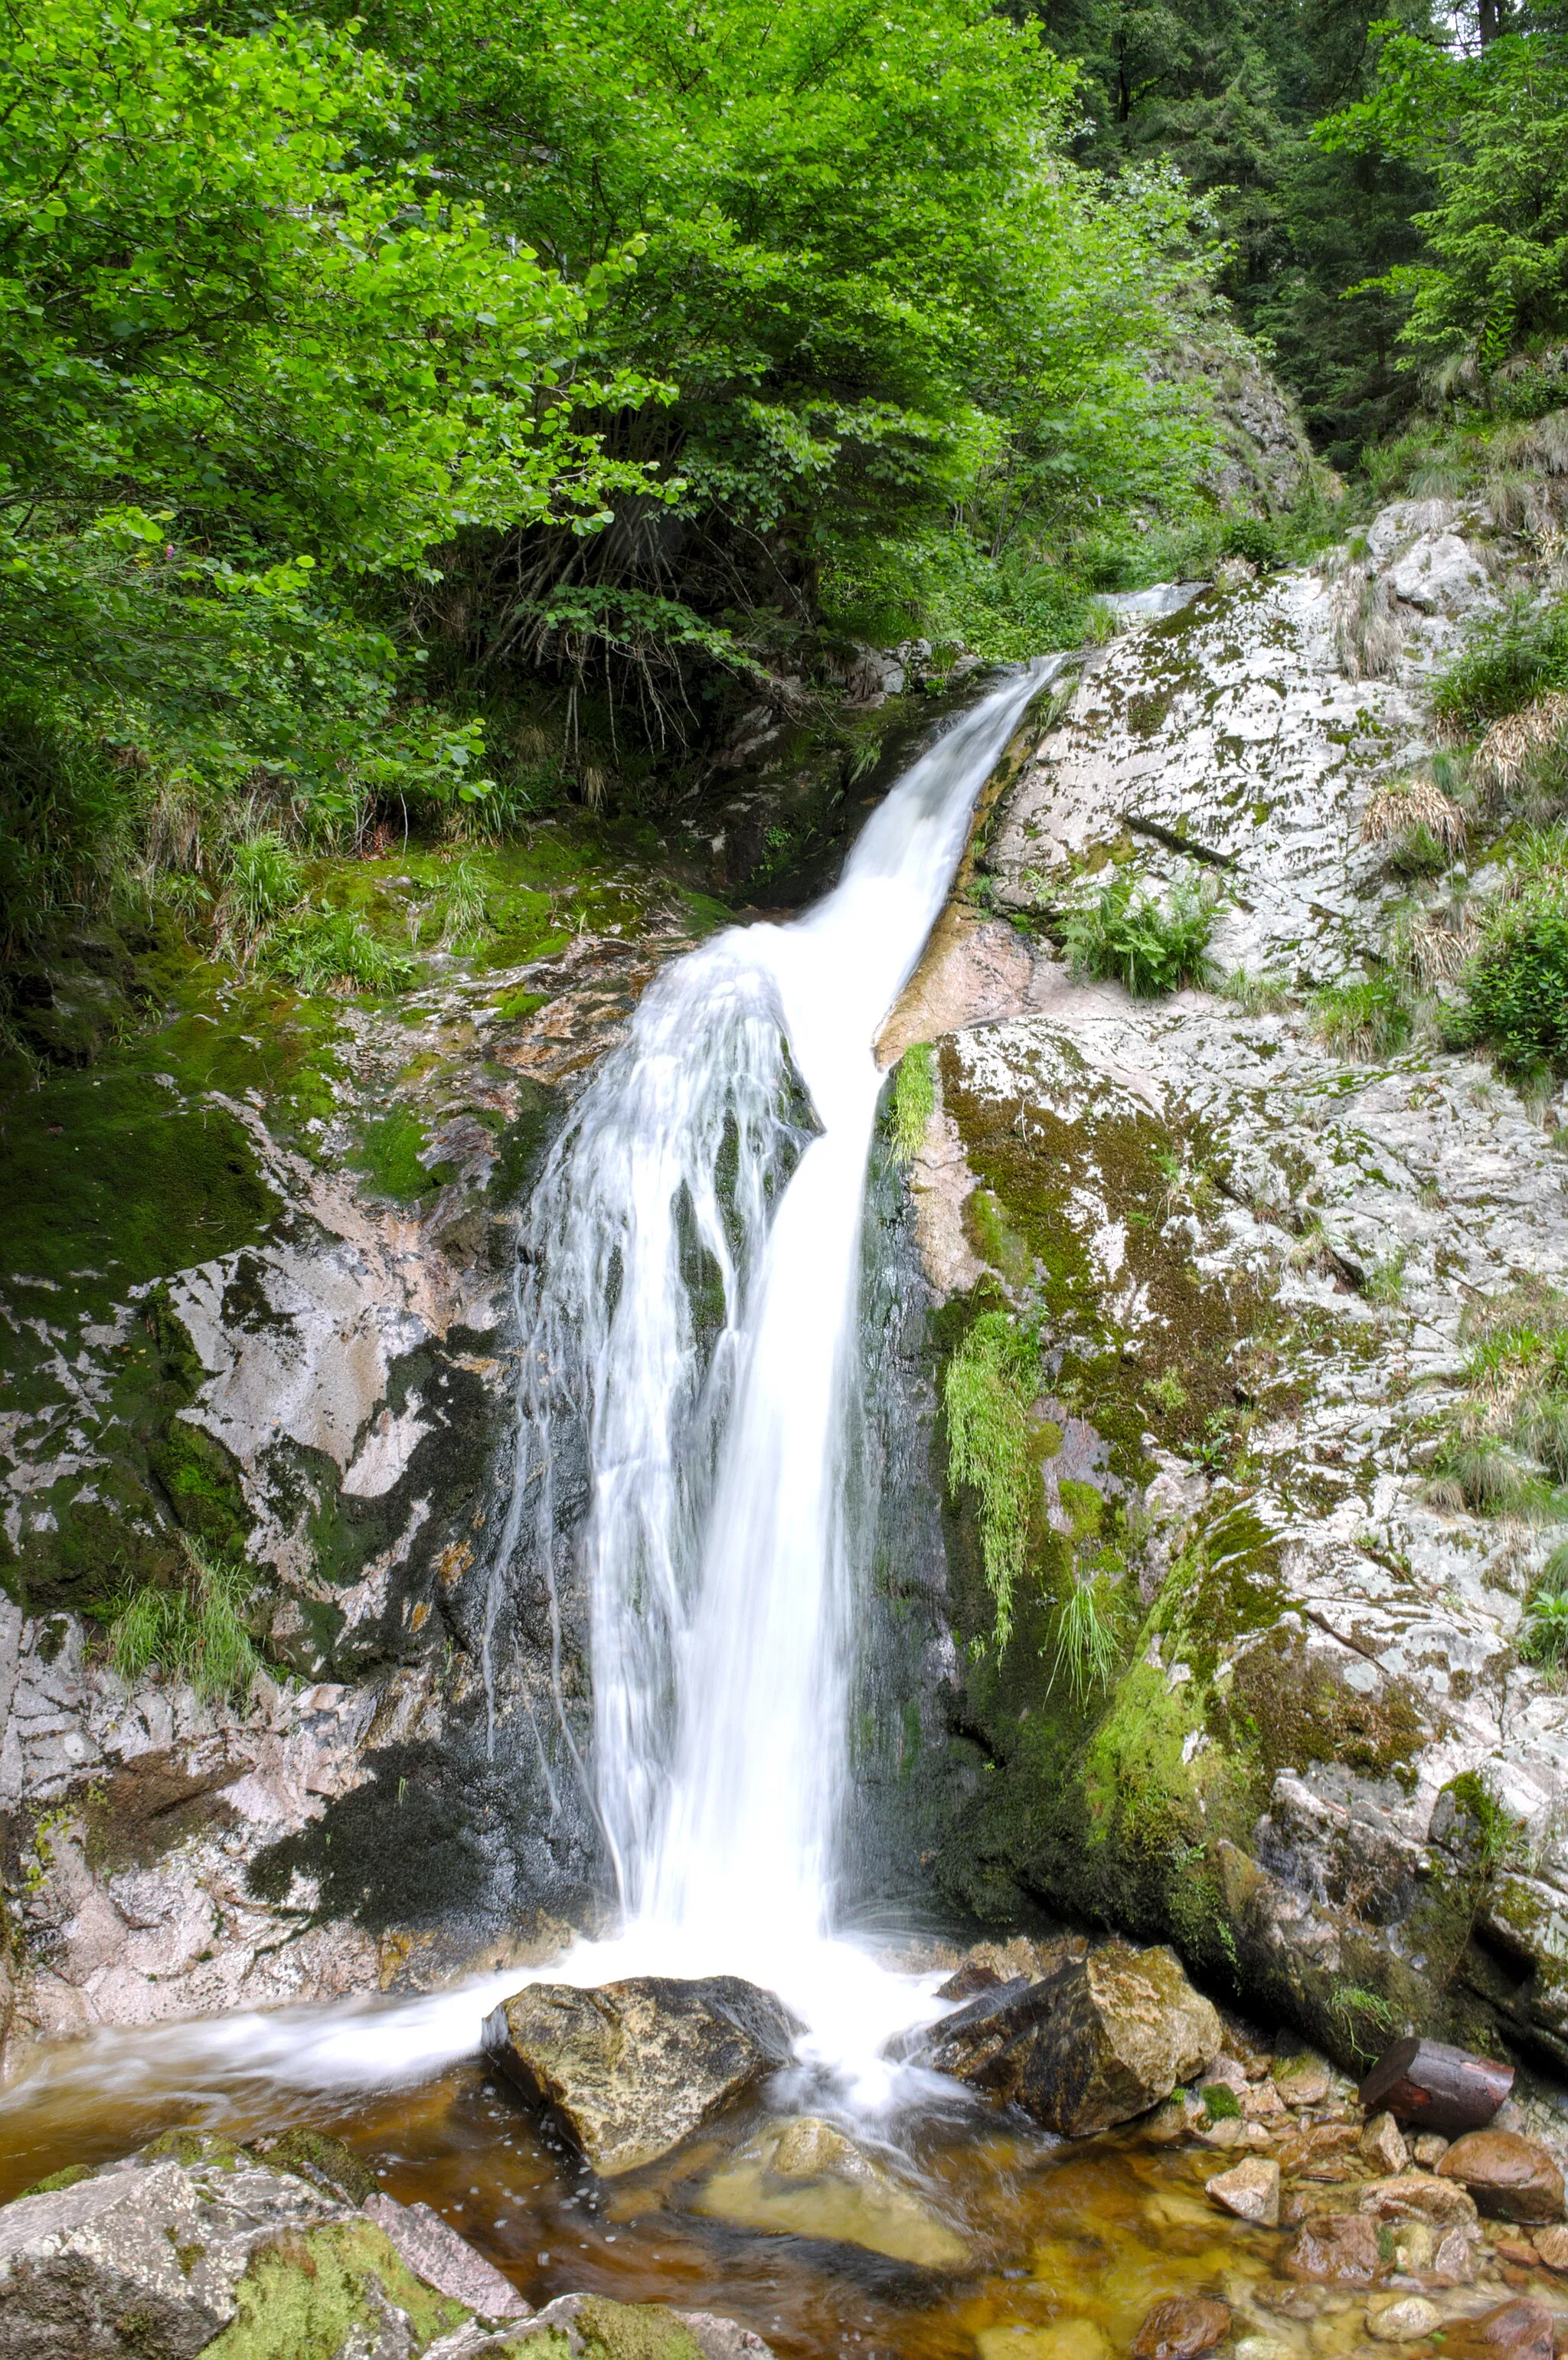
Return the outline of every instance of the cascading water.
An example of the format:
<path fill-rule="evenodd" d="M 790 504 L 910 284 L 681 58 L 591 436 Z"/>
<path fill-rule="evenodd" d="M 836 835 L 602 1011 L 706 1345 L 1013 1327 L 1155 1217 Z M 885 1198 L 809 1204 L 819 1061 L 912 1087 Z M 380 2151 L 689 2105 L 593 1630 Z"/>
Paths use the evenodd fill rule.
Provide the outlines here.
<path fill-rule="evenodd" d="M 1044 672 L 1012 675 L 934 741 L 894 788 L 862 834 L 837 889 L 799 922 L 734 929 L 665 970 L 646 995 L 629 1038 L 592 1083 L 536 1190 L 525 1244 L 527 1346 L 511 1535 L 529 1501 L 543 1558 L 559 1509 L 551 1477 L 568 1423 L 586 1418 L 593 1489 L 583 1544 L 592 1602 L 594 1796 L 627 1918 L 617 1953 L 692 1972 L 732 1967 L 787 1990 L 811 2017 L 806 1963 L 832 1935 L 836 1833 L 845 1816 L 855 1564 L 869 1552 L 857 1348 L 861 1217 L 868 1152 L 881 1080 L 872 1050 L 877 1031 L 917 961 L 952 880 L 976 794 Z"/>

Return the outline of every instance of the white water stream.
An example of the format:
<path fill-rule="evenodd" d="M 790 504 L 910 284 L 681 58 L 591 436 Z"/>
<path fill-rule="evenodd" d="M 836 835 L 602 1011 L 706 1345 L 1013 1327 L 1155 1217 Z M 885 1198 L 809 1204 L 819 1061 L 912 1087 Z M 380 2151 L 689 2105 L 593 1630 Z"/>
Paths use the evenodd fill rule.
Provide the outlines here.
<path fill-rule="evenodd" d="M 780 1994 L 809 2026 L 801 2060 L 832 2077 L 849 2103 L 874 2106 L 890 2081 L 877 2055 L 890 2030 L 937 2011 L 928 1988 L 834 1934 L 838 1841 L 852 1808 L 848 1761 L 856 1570 L 871 1546 L 858 1368 L 862 1203 L 881 1076 L 872 1052 L 877 1032 L 914 967 L 949 890 L 977 794 L 1046 671 L 1014 673 L 940 735 L 897 783 L 859 836 L 837 889 L 799 921 L 731 929 L 662 971 L 643 1000 L 629 1036 L 586 1090 L 534 1194 L 523 1248 L 525 1351 L 518 1469 L 497 1566 L 506 1567 L 528 1519 L 545 1564 L 558 1512 L 557 1469 L 578 1421 L 586 1420 L 592 1500 L 582 1544 L 591 1595 L 594 1724 L 590 1787 L 620 1885 L 624 1929 L 608 1942 L 583 1943 L 539 1974 L 590 1984 L 631 1972 L 742 1973 Z M 116 2074 L 199 2089 L 236 2074 L 308 2091 L 420 2080 L 474 2051 L 484 2013 L 529 1977 L 515 1969 L 485 1983 L 394 2005 L 354 2004 L 220 2020 L 116 2040 Z M 55 2060 L 55 2073 L 103 2070 L 96 2039 Z"/>

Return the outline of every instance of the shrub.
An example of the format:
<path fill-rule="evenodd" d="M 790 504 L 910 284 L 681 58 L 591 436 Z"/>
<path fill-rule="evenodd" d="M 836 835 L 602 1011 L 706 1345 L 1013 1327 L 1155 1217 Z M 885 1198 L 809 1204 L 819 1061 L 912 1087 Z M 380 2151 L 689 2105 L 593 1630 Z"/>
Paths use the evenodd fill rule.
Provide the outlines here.
<path fill-rule="evenodd" d="M 324 910 L 300 913 L 275 927 L 263 945 L 262 959 L 268 970 L 308 994 L 345 987 L 368 992 L 387 992 L 404 987 L 413 977 L 411 962 L 383 945 L 357 914 Z"/>
<path fill-rule="evenodd" d="M 1411 1018 L 1397 977 L 1392 972 L 1317 992 L 1312 1002 L 1314 1028 L 1326 1045 L 1342 1056 L 1371 1061 L 1395 1054 L 1410 1035 Z"/>
<path fill-rule="evenodd" d="M 951 1492 L 971 1484 L 979 1494 L 979 1520 L 985 1576 L 996 1605 L 996 1637 L 1004 1647 L 1011 1634 L 1013 1598 L 1024 1567 L 1032 1477 L 1027 1413 L 1038 1378 L 1038 1353 L 1033 1338 L 1002 1311 L 984 1312 L 971 1327 L 947 1369 L 943 1394 L 948 1430 L 948 1480 Z"/>
<path fill-rule="evenodd" d="M 1445 1022 L 1444 1033 L 1451 1045 L 1486 1044 L 1506 1072 L 1519 1074 L 1568 1059 L 1568 880 L 1546 872 L 1488 918 L 1480 947 L 1464 973 L 1462 1001 Z"/>
<path fill-rule="evenodd" d="M 1525 1660 L 1556 1671 L 1568 1665 L 1568 1543 L 1552 1551 L 1527 1599 L 1519 1643 L 1519 1654 Z"/>
<path fill-rule="evenodd" d="M 201 1698 L 245 1700 L 260 1666 L 256 1651 L 243 1617 L 256 1586 L 255 1571 L 181 1535 L 188 1567 L 185 1583 L 172 1590 L 142 1589 L 125 1603 L 110 1628 L 111 1660 L 118 1675 L 129 1683 L 157 1665 L 168 1677 L 188 1680 Z"/>
<path fill-rule="evenodd" d="M 1525 597 L 1474 627 L 1462 651 L 1433 680 L 1432 708 L 1444 735 L 1456 741 L 1470 738 L 1487 724 L 1512 714 L 1552 691 L 1568 688 L 1568 599 L 1540 605 Z"/>
<path fill-rule="evenodd" d="M 1136 998 L 1157 998 L 1189 984 L 1203 987 L 1213 978 L 1207 950 L 1216 919 L 1217 893 L 1188 883 L 1176 888 L 1163 905 L 1148 893 L 1139 894 L 1133 878 L 1123 875 L 1105 887 L 1092 903 L 1068 919 L 1062 930 L 1063 944 L 1074 972 L 1122 982 Z"/>
<path fill-rule="evenodd" d="M 935 1074 L 933 1051 L 929 1043 L 920 1043 L 907 1048 L 895 1069 L 892 1109 L 893 1156 L 905 1168 L 913 1164 L 923 1143 L 928 1124 L 935 1106 Z"/>
<path fill-rule="evenodd" d="M 1266 519 L 1247 515 L 1238 515 L 1227 519 L 1220 542 L 1220 552 L 1223 557 L 1241 558 L 1263 572 L 1277 569 L 1284 561 L 1279 538 L 1273 528 Z"/>

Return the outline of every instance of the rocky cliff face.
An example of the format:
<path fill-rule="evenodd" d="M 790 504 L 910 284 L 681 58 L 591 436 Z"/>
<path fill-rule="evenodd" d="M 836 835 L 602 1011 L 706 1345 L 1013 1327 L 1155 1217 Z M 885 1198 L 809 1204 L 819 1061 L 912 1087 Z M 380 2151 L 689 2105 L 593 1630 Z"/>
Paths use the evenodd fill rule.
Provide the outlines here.
<path fill-rule="evenodd" d="M 1408 2025 L 1568 2064 L 1568 1705 L 1559 1678 L 1519 1659 L 1522 1603 L 1554 1535 L 1521 1515 L 1475 1514 L 1431 1472 L 1455 1422 L 1478 1315 L 1568 1282 L 1561 1099 L 1524 1101 L 1483 1062 L 1422 1046 L 1357 1058 L 1328 1047 L 1302 995 L 1378 969 L 1405 886 L 1361 827 L 1370 797 L 1432 753 L 1423 685 L 1467 617 L 1541 577 L 1477 508 L 1401 501 L 1317 569 L 1206 591 L 1087 661 L 1073 700 L 986 826 L 975 890 L 951 911 L 884 1043 L 937 1043 L 940 1087 L 912 1189 L 943 1350 L 987 1307 L 1038 1324 L 1046 1382 L 1026 1406 L 1032 1470 L 1028 1570 L 1010 1644 L 996 1647 L 972 1491 L 950 1516 L 957 1639 L 940 1774 L 966 1794 L 938 1838 L 950 1895 L 998 1920 L 1030 1901 L 1175 1939 L 1204 1972 L 1355 2061 Z M 1049 943 L 1053 912 L 1129 870 L 1157 886 L 1205 878 L 1222 893 L 1214 958 L 1255 978 L 1150 1002 L 1073 979 Z M 1104 1613 L 1108 1657 L 1063 1643 L 1063 1604 L 1088 1590 Z"/>

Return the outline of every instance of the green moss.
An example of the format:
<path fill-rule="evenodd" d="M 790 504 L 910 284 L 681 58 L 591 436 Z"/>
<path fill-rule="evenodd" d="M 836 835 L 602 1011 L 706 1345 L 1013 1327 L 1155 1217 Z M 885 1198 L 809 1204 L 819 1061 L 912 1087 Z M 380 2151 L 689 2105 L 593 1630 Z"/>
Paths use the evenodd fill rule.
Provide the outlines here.
<path fill-rule="evenodd" d="M 985 1579 L 994 1601 L 996 1644 L 1005 1648 L 1011 1635 L 1014 1595 L 1023 1574 L 1032 1483 L 1028 1410 L 1038 1383 L 1038 1352 L 1032 1338 L 1004 1312 L 983 1313 L 968 1331 L 948 1367 L 942 1392 L 947 1426 L 949 1489 L 972 1486 L 977 1494 Z"/>
<path fill-rule="evenodd" d="M 588 2360 L 701 2360 L 700 2349 L 690 2331 L 664 2305 L 628 2306 L 597 2296 L 587 2299 L 578 2311 L 575 2322 Z"/>
<path fill-rule="evenodd" d="M 167 1496 L 176 1519 L 189 1534 L 220 1550 L 241 1551 L 255 1521 L 245 1501 L 237 1461 L 220 1441 L 177 1415 L 148 1448 L 148 1464 Z"/>
<path fill-rule="evenodd" d="M 93 2167 L 83 2164 L 70 2165 L 33 2183 L 19 2192 L 26 2197 L 55 2192 L 68 2189 L 93 2176 Z"/>
<path fill-rule="evenodd" d="M 362 1124 L 358 1149 L 353 1160 L 380 1193 L 406 1203 L 438 1189 L 452 1175 L 450 1166 L 439 1164 L 429 1167 L 421 1159 L 428 1145 L 428 1136 L 418 1118 L 407 1107 L 394 1107 L 387 1114 Z"/>
<path fill-rule="evenodd" d="M 293 2173 L 356 2207 L 362 2206 L 379 2191 L 376 2175 L 345 2142 L 299 2125 L 277 2136 L 253 2141 L 253 2151 L 270 2167 Z"/>
<path fill-rule="evenodd" d="M 391 2306 L 405 2314 L 410 2347 L 417 2354 L 472 2316 L 462 2305 L 428 2289 L 409 2271 L 385 2234 L 368 2221 L 354 2219 L 281 2236 L 254 2255 L 236 2289 L 237 2316 L 205 2349 L 206 2360 L 335 2360 L 356 2329 L 362 2338 L 374 2341 Z"/>
<path fill-rule="evenodd" d="M 1064 1478 L 1058 1480 L 1057 1491 L 1062 1509 L 1069 1517 L 1074 1540 L 1098 1536 L 1105 1520 L 1105 1503 L 1103 1494 L 1092 1484 Z"/>
<path fill-rule="evenodd" d="M 1214 2083 L 1202 2086 L 1200 2092 L 1210 2123 L 1226 2119 L 1241 2119 L 1241 2105 L 1234 2091 L 1225 2083 Z"/>
<path fill-rule="evenodd" d="M 502 1019 L 510 1022 L 525 1020 L 550 1002 L 551 994 L 545 992 L 528 989 L 520 989 L 505 997 L 496 1004 L 495 1013 Z"/>

